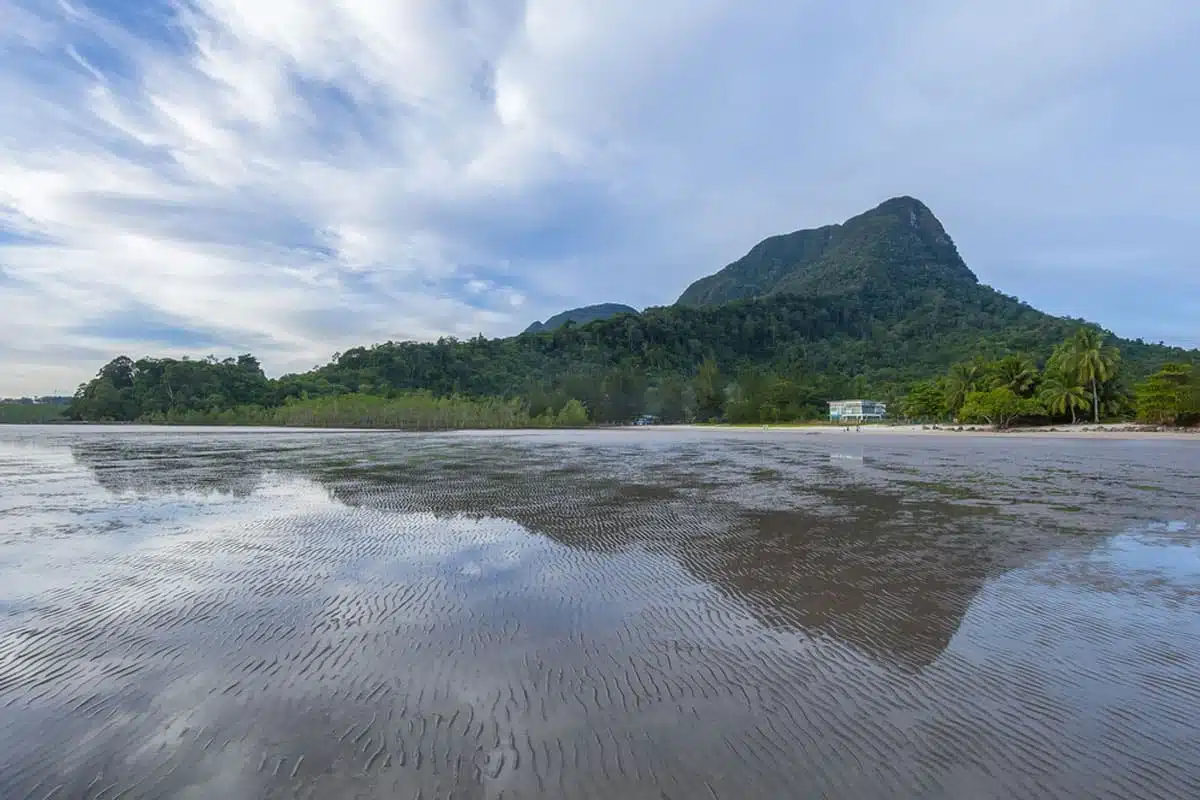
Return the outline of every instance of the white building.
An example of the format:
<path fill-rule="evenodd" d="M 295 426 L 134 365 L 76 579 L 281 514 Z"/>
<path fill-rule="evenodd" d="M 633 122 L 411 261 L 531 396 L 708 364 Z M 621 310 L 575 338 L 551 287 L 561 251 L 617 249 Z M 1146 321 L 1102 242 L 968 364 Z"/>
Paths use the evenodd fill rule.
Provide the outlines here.
<path fill-rule="evenodd" d="M 886 415 L 886 404 L 881 402 L 868 400 L 841 400 L 828 402 L 830 421 L 847 423 L 851 422 L 876 421 L 884 419 Z"/>

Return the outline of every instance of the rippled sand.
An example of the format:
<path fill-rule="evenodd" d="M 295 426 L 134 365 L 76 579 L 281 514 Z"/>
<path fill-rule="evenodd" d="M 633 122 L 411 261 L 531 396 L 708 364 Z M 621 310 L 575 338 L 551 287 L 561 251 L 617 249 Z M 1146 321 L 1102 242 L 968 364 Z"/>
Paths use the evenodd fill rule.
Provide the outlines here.
<path fill-rule="evenodd" d="M 1193 443 L 872 438 L 864 443 L 746 431 L 668 431 L 429 435 L 0 428 L 0 798 L 547 798 L 1200 797 L 1200 447 Z"/>

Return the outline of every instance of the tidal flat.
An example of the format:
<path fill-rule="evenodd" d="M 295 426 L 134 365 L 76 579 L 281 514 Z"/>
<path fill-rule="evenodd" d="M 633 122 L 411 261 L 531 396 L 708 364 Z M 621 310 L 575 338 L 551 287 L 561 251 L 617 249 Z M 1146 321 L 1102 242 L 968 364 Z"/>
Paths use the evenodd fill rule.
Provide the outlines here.
<path fill-rule="evenodd" d="M 761 431 L 613 430 L 457 434 L 0 426 L 0 798 L 361 798 L 743 800 L 754 798 L 1200 798 L 1200 443 L 1174 440 L 1111 441 L 989 437 L 783 436 Z"/>

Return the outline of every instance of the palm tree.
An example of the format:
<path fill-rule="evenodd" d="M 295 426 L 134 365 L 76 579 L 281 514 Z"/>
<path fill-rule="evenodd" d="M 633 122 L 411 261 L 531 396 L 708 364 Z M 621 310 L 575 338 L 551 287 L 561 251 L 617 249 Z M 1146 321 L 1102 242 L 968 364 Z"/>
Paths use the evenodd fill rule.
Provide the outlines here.
<path fill-rule="evenodd" d="M 965 362 L 954 364 L 949 373 L 946 384 L 946 405 L 952 416 L 956 417 L 965 402 L 967 394 L 979 389 L 983 381 L 985 367 L 982 361 L 978 359 L 971 362 Z"/>
<path fill-rule="evenodd" d="M 1094 422 L 1099 424 L 1100 402 L 1100 384 L 1108 381 L 1115 375 L 1119 360 L 1119 354 L 1116 348 L 1106 345 L 1104 335 L 1098 330 L 1091 328 L 1079 328 L 1069 342 L 1067 353 L 1067 362 L 1081 384 L 1089 386 L 1091 391 Z"/>
<path fill-rule="evenodd" d="M 1087 408 L 1087 396 L 1084 388 L 1062 371 L 1054 371 L 1045 375 L 1040 392 L 1040 398 L 1050 412 L 1057 414 L 1064 414 L 1070 412 L 1072 425 L 1076 423 L 1076 410 Z"/>
<path fill-rule="evenodd" d="M 1037 378 L 1037 369 L 1027 356 L 1012 354 L 999 360 L 993 367 L 992 378 L 993 388 L 1006 387 L 1019 397 L 1026 397 L 1030 395 L 1034 383 Z"/>

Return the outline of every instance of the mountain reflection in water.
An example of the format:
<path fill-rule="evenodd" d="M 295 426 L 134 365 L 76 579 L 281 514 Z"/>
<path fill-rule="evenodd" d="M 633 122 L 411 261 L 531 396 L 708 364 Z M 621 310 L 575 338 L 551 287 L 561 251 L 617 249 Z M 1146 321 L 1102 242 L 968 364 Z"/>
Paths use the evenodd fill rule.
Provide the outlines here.
<path fill-rule="evenodd" d="M 1178 797 L 1200 794 L 1199 688 L 1200 638 L 1196 532 L 1200 459 L 1188 444 L 955 440 L 919 443 L 880 439 L 852 466 L 820 438 L 755 433 L 613 432 L 439 435 L 84 430 L 0 437 L 0 674 L 0 797 L 240 796 L 539 797 L 1046 796 Z"/>

